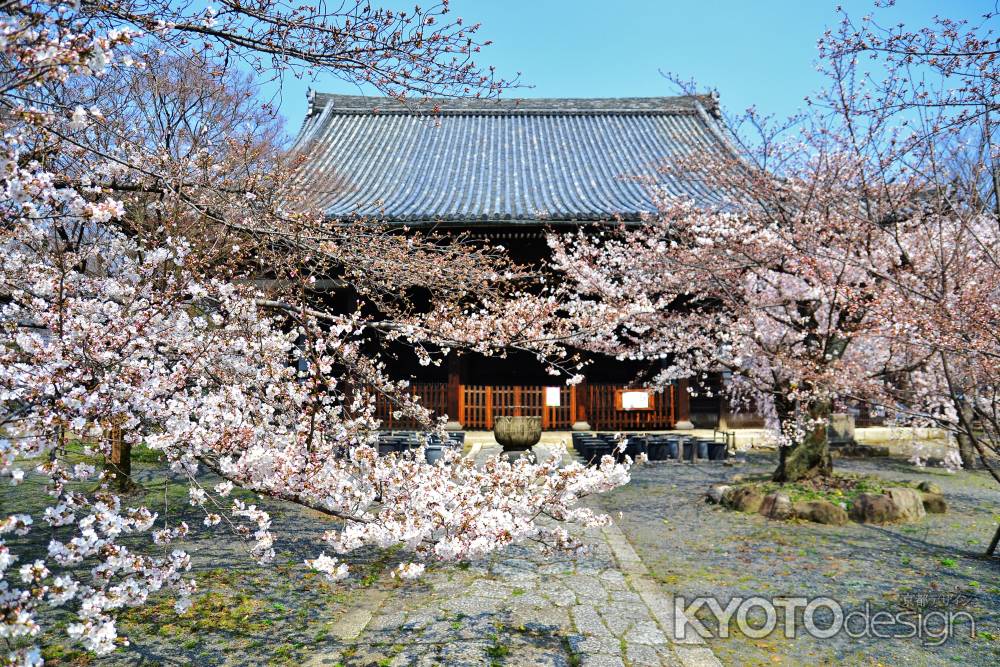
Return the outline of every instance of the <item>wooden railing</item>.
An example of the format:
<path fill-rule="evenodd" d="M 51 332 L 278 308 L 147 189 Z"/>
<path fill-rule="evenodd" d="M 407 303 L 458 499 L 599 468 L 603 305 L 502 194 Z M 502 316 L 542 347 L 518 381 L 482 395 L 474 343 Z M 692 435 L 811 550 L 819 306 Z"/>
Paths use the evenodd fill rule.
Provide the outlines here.
<path fill-rule="evenodd" d="M 410 386 L 409 390 L 412 395 L 420 397 L 420 404 L 434 412 L 434 417 L 440 416 L 447 413 L 447 384 L 441 383 L 415 383 Z M 392 414 L 399 409 L 390 403 L 384 396 L 379 396 L 376 400 L 376 414 L 382 422 L 382 428 L 389 430 L 398 429 L 411 429 L 419 426 L 415 419 L 409 417 L 397 418 Z"/>
<path fill-rule="evenodd" d="M 570 428 L 574 420 L 576 401 L 575 387 L 560 387 L 560 406 L 545 406 L 545 387 L 504 385 L 490 386 L 461 385 L 460 413 L 464 416 L 461 421 L 466 429 L 472 430 L 483 429 L 488 430 L 493 428 L 494 418 L 498 416 L 541 416 L 543 429 L 565 430 Z"/>
<path fill-rule="evenodd" d="M 616 391 L 622 389 L 623 385 L 605 384 L 587 384 L 588 399 L 587 414 L 590 425 L 596 430 L 610 431 L 625 430 L 655 430 L 672 428 L 675 422 L 675 399 L 673 387 L 669 387 L 663 391 L 653 392 L 651 396 L 651 409 L 624 411 L 616 408 Z"/>
<path fill-rule="evenodd" d="M 489 386 L 460 385 L 459 390 L 460 405 L 459 410 L 462 417 L 461 422 L 464 428 L 471 430 L 482 429 L 493 429 L 493 403 L 494 399 L 492 393 L 493 388 Z"/>
<path fill-rule="evenodd" d="M 492 430 L 496 416 L 508 415 L 541 416 L 543 430 L 568 430 L 576 420 L 578 401 L 583 400 L 588 421 L 595 430 L 654 430 L 671 428 L 675 422 L 675 398 L 673 388 L 653 393 L 651 397 L 651 409 L 627 411 L 616 408 L 616 391 L 623 389 L 625 385 L 603 384 L 589 384 L 579 393 L 576 387 L 560 386 L 560 406 L 545 406 L 545 386 L 495 385 L 457 385 L 459 420 L 466 430 Z M 421 398 L 421 404 L 440 416 L 448 413 L 448 385 L 444 383 L 417 383 L 410 386 L 410 391 Z M 377 413 L 384 429 L 407 429 L 418 426 L 412 418 L 393 418 L 392 407 L 386 399 L 380 397 L 377 401 Z"/>

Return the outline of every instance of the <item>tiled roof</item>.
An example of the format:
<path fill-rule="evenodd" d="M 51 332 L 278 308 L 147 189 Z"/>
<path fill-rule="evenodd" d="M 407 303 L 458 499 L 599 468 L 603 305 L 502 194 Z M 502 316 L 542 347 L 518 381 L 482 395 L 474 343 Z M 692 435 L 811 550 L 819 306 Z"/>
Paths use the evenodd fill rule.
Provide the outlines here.
<path fill-rule="evenodd" d="M 388 98 L 311 94 L 310 108 L 294 147 L 308 156 L 297 181 L 310 200 L 332 218 L 369 217 L 407 224 L 562 221 L 633 220 L 656 209 L 644 181 L 652 179 L 669 192 L 710 204 L 719 198 L 695 179 L 663 175 L 657 167 L 677 155 L 730 150 L 713 98 L 703 96 L 601 99 L 441 100 L 434 114 L 421 113 Z"/>

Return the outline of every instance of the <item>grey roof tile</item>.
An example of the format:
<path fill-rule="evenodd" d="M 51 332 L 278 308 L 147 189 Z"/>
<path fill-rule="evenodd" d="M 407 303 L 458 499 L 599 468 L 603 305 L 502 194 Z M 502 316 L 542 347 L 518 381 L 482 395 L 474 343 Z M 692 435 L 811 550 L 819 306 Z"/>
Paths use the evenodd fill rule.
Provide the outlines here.
<path fill-rule="evenodd" d="M 730 150 L 713 98 L 705 96 L 599 99 L 463 100 L 430 101 L 436 113 L 428 114 L 389 99 L 315 93 L 311 95 L 309 112 L 293 148 L 308 156 L 298 175 L 297 186 L 331 218 L 371 217 L 398 223 L 448 223 L 633 220 L 656 209 L 644 180 L 653 180 L 669 192 L 705 203 L 716 203 L 720 198 L 693 178 L 664 175 L 658 167 L 678 155 Z"/>

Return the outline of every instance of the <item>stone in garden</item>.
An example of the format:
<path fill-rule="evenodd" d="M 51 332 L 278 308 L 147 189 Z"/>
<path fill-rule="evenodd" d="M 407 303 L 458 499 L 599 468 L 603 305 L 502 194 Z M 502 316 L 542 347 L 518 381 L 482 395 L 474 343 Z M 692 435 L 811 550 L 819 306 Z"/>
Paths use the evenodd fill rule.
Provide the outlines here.
<path fill-rule="evenodd" d="M 924 493 L 922 499 L 924 508 L 927 513 L 942 514 L 947 513 L 947 504 L 943 495 L 934 493 Z"/>
<path fill-rule="evenodd" d="M 722 484 L 715 484 L 710 487 L 707 493 L 708 498 L 712 503 L 721 504 L 726 491 L 732 488 L 728 485 Z"/>
<path fill-rule="evenodd" d="M 797 501 L 792 507 L 792 511 L 797 518 L 828 525 L 845 525 L 848 520 L 847 512 L 841 507 L 825 500 Z"/>
<path fill-rule="evenodd" d="M 919 491 L 911 488 L 897 487 L 890 487 L 885 490 L 886 494 L 890 497 L 895 505 L 899 508 L 902 520 L 907 521 L 916 521 L 921 519 L 926 516 L 922 495 Z"/>
<path fill-rule="evenodd" d="M 742 474 L 736 474 L 732 476 L 731 481 L 734 484 L 740 483 L 740 482 L 744 481 L 744 475 Z"/>
<path fill-rule="evenodd" d="M 735 510 L 750 513 L 756 513 L 760 508 L 763 498 L 763 494 L 758 490 L 751 486 L 744 486 L 733 489 L 731 489 L 723 496 L 723 501 L 726 505 Z"/>
<path fill-rule="evenodd" d="M 833 446 L 842 445 L 851 445 L 856 444 L 855 439 L 855 423 L 852 415 L 844 413 L 835 413 L 831 415 L 827 430 L 829 444 Z"/>
<path fill-rule="evenodd" d="M 941 495 L 943 492 L 941 488 L 938 485 L 931 481 L 923 481 L 916 487 L 921 491 L 926 493 L 933 494 Z"/>
<path fill-rule="evenodd" d="M 773 492 L 764 497 L 759 511 L 761 515 L 777 520 L 783 520 L 789 518 L 793 513 L 793 507 L 788 495 L 780 492 Z"/>
<path fill-rule="evenodd" d="M 893 523 L 899 521 L 902 516 L 899 508 L 888 495 L 880 494 L 863 493 L 858 496 L 851 507 L 851 518 L 860 523 L 877 524 Z"/>

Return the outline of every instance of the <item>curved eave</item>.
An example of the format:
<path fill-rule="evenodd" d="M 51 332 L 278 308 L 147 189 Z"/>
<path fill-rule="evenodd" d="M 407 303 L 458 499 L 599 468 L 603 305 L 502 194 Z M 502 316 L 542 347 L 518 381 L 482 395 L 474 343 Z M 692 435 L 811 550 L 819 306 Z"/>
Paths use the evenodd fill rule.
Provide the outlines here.
<path fill-rule="evenodd" d="M 343 225 L 370 224 L 383 226 L 417 228 L 453 228 L 466 227 L 513 226 L 534 227 L 596 225 L 616 226 L 621 225 L 631 226 L 642 224 L 644 218 L 640 216 L 633 216 L 611 219 L 606 217 L 533 219 L 483 218 L 460 217 L 437 219 L 404 219 L 387 217 L 369 216 L 348 217 L 342 216 L 326 216 L 325 219 L 332 225 Z"/>

